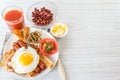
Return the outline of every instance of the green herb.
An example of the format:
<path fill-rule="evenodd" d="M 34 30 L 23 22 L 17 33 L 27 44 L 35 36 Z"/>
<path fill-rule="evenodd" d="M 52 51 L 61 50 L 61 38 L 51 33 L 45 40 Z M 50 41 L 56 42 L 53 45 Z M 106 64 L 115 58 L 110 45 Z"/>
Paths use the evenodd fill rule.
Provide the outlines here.
<path fill-rule="evenodd" d="M 53 47 L 51 42 L 47 42 L 42 46 L 45 47 L 45 50 L 47 53 L 51 51 L 52 49 L 53 51 Z"/>
<path fill-rule="evenodd" d="M 53 46 L 51 46 L 45 50 L 47 51 L 45 52 L 50 52 L 53 48 Z"/>

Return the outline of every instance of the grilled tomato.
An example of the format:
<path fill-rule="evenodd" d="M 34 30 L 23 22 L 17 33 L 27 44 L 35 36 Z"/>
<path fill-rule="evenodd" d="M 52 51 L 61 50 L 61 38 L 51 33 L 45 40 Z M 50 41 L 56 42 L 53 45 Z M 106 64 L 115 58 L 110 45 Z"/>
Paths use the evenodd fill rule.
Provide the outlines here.
<path fill-rule="evenodd" d="M 51 38 L 45 38 L 41 40 L 40 45 L 39 47 L 40 51 L 43 55 L 50 56 L 56 52 L 58 51 L 58 45 L 56 41 L 57 40 L 55 40 Z"/>

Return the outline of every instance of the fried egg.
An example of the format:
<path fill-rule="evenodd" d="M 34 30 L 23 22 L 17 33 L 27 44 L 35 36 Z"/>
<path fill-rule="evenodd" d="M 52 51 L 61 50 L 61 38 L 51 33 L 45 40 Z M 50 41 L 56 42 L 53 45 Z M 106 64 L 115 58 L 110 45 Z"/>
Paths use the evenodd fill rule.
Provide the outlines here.
<path fill-rule="evenodd" d="M 12 58 L 12 66 L 15 72 L 21 74 L 32 72 L 34 69 L 35 71 L 35 69 L 37 66 L 39 62 L 40 57 L 39 56 L 34 48 L 28 47 L 27 49 L 23 47 L 21 48 L 20 48 L 16 51 L 14 56 Z"/>

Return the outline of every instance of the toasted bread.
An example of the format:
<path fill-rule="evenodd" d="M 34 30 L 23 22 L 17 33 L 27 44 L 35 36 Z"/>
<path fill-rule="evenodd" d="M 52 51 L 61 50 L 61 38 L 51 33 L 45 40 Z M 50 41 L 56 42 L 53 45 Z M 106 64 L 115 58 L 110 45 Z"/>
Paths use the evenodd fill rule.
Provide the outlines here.
<path fill-rule="evenodd" d="M 31 47 L 35 49 L 38 53 L 40 57 L 40 61 L 41 61 L 45 64 L 47 68 L 51 69 L 54 65 L 54 63 L 47 57 L 40 53 L 38 46 L 36 46 L 32 44 L 30 44 Z"/>
<path fill-rule="evenodd" d="M 53 68 L 54 64 L 49 58 L 40 53 L 39 52 L 40 58 L 40 59 L 46 66 L 46 67 L 50 69 Z"/>
<path fill-rule="evenodd" d="M 21 30 L 17 30 L 16 28 L 13 32 L 17 37 L 23 41 L 24 41 L 23 31 Z"/>
<path fill-rule="evenodd" d="M 7 62 L 7 60 L 11 58 L 13 55 L 15 51 L 12 49 L 4 53 L 3 58 L 1 64 L 3 67 Z"/>
<path fill-rule="evenodd" d="M 6 52 L 5 53 L 2 60 L 1 65 L 1 67 L 2 65 L 4 69 L 9 72 L 13 72 L 14 71 L 11 64 L 10 64 L 12 56 L 14 55 L 15 51 L 12 49 Z"/>

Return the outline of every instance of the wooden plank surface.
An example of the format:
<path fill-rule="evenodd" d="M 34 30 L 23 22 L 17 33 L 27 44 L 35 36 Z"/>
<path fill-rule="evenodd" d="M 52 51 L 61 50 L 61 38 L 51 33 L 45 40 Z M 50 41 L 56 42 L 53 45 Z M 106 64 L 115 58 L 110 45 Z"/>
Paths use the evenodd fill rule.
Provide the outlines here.
<path fill-rule="evenodd" d="M 50 0 L 57 4 L 59 9 L 59 14 L 57 18 L 57 22 L 62 22 L 67 24 L 69 29 L 68 35 L 65 37 L 58 40 L 60 48 L 60 57 L 64 65 L 67 77 L 67 80 L 120 80 L 120 0 Z M 2 9 L 6 7 L 7 5 L 16 4 L 23 8 L 25 15 L 29 5 L 39 1 L 41 0 L 22 0 L 24 1 L 18 0 L 11 0 L 13 1 L 7 0 L 0 0 L 0 12 L 1 14 Z M 58 71 L 56 67 L 52 72 L 46 76 L 42 78 L 41 79 L 42 80 L 61 80 Z M 9 30 L 6 25 L 3 21 L 2 17 L 0 15 L 0 35 L 0 40 L 5 33 L 5 32 L 9 31 Z M 29 26 L 29 24 L 26 20 L 26 24 L 28 24 Z M 4 78 L 3 74 L 1 80 L 3 80 L 2 78 Z M 35 80 L 39 80 L 39 79 L 35 79 Z M 1 41 L 0 46 L 2 43 Z"/>

